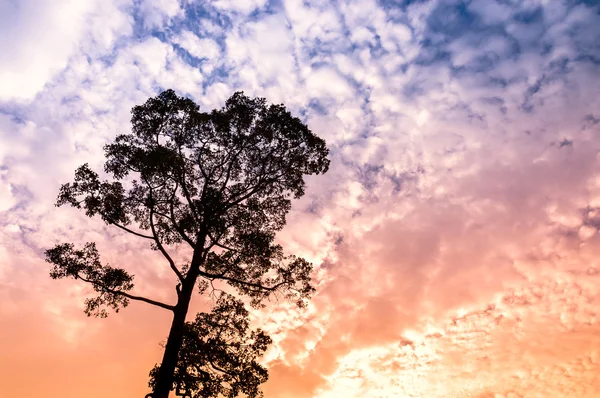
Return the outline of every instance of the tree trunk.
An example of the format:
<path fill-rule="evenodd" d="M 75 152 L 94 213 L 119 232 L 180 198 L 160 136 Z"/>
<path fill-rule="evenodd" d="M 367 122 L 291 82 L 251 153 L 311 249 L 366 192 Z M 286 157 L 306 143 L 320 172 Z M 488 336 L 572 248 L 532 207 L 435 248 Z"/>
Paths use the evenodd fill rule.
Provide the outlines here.
<path fill-rule="evenodd" d="M 188 294 L 187 301 L 184 296 L 186 294 L 182 292 L 180 299 L 174 311 L 174 315 L 164 352 L 163 357 L 156 380 L 156 384 L 151 398 L 168 398 L 173 385 L 174 372 L 177 364 L 180 349 L 182 344 L 185 321 L 189 305 L 190 297 Z"/>
<path fill-rule="evenodd" d="M 196 273 L 189 273 L 181 289 L 178 293 L 178 301 L 175 307 L 173 319 L 162 360 L 156 380 L 156 385 L 151 398 L 168 398 L 170 392 L 173 386 L 174 373 L 177 363 L 182 343 L 186 317 L 197 277 Z"/>
<path fill-rule="evenodd" d="M 152 398 L 168 398 L 170 392 L 173 387 L 174 373 L 178 360 L 180 350 L 182 345 L 185 322 L 191 299 L 199 273 L 200 266 L 204 261 L 204 253 L 203 248 L 206 237 L 206 234 L 201 234 L 198 240 L 198 246 L 200 250 L 196 249 L 194 251 L 190 268 L 178 292 L 178 300 L 174 310 L 174 316 L 160 367 L 158 373 L 154 390 L 152 394 Z"/>

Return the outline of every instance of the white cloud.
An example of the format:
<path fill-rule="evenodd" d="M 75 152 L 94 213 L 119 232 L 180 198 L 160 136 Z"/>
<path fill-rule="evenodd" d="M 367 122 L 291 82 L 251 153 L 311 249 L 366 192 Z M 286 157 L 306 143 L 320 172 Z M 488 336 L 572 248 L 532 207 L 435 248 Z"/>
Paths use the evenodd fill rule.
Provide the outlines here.
<path fill-rule="evenodd" d="M 226 58 L 222 61 L 227 68 L 235 68 L 238 72 L 231 76 L 236 86 L 246 90 L 250 93 L 262 96 L 268 96 L 270 101 L 280 101 L 292 94 L 296 99 L 292 100 L 295 104 L 304 102 L 306 98 L 303 92 L 293 91 L 298 84 L 299 74 L 297 62 L 295 55 L 295 44 L 293 33 L 282 15 L 272 15 L 255 22 L 249 22 L 228 32 L 225 39 Z"/>
<path fill-rule="evenodd" d="M 331 43 L 335 45 L 341 42 L 347 42 L 340 15 L 331 3 L 306 5 L 302 0 L 285 0 L 283 5 L 285 9 L 285 15 L 297 40 L 306 47 L 303 51 L 311 51 L 311 46 L 318 43 L 325 44 Z"/>
<path fill-rule="evenodd" d="M 172 54 L 172 47 L 156 38 L 151 38 L 131 47 L 128 53 L 132 55 L 134 60 L 136 61 L 143 72 L 150 75 L 150 77 L 155 78 L 165 71 L 168 60 Z"/>
<path fill-rule="evenodd" d="M 364 45 L 375 44 L 375 35 L 369 30 L 365 27 L 359 27 L 352 30 L 350 36 L 351 40 L 358 45 Z"/>
<path fill-rule="evenodd" d="M 503 23 L 515 12 L 508 5 L 500 3 L 495 0 L 484 2 L 473 2 L 469 4 L 469 10 L 470 10 L 478 14 L 482 18 L 483 22 L 487 24 L 492 24 Z"/>
<path fill-rule="evenodd" d="M 184 11 L 182 8 L 179 0 L 142 0 L 139 5 L 139 9 L 143 17 L 145 27 L 150 28 L 159 28 L 170 23 L 173 18 L 183 15 Z"/>
<path fill-rule="evenodd" d="M 255 10 L 263 8 L 270 0 L 211 0 L 212 5 L 217 8 L 225 11 L 236 12 L 244 14 L 249 14 Z"/>
<path fill-rule="evenodd" d="M 186 30 L 179 35 L 173 38 L 172 42 L 179 45 L 195 57 L 201 59 L 206 59 L 210 60 L 219 57 L 221 52 L 220 48 L 216 42 L 209 38 L 201 38 L 191 32 Z"/>
<path fill-rule="evenodd" d="M 324 68 L 315 68 L 306 73 L 305 77 L 308 94 L 311 98 L 324 99 L 324 100 L 331 99 L 341 102 L 342 99 L 345 99 L 352 95 L 354 91 L 350 84 L 332 68 L 322 67 Z"/>
<path fill-rule="evenodd" d="M 2 49 L 0 56 L 0 100 L 30 100 L 41 89 L 51 77 L 67 65 L 68 58 L 76 48 L 85 26 L 85 19 L 94 7 L 94 1 L 30 1 L 18 2 L 2 2 L 0 13 L 0 41 Z M 62 23 L 66 19 L 70 23 Z"/>
<path fill-rule="evenodd" d="M 68 0 L 46 1 L 25 0 L 18 2 L 2 2 L 0 10 L 0 45 L 3 49 L 0 55 L 0 101 L 16 100 L 21 101 L 31 100 L 55 75 L 66 67 L 70 58 L 80 47 L 81 41 L 93 39 L 107 50 L 114 41 L 116 35 L 128 34 L 130 20 L 124 16 L 120 10 L 96 0 Z M 101 26 L 99 21 L 109 20 Z"/>

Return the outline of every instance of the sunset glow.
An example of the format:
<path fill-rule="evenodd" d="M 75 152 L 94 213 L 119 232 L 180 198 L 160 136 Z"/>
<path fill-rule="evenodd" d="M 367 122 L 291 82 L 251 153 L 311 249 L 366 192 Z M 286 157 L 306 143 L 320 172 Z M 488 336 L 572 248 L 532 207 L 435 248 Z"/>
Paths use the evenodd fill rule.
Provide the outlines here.
<path fill-rule="evenodd" d="M 220 107 L 235 90 L 283 104 L 328 143 L 331 165 L 326 175 L 307 178 L 306 195 L 294 202 L 285 228 L 277 237 L 287 252 L 303 256 L 314 264 L 315 295 L 307 308 L 299 309 L 284 300 L 272 300 L 264 311 L 253 313 L 254 325 L 267 331 L 275 342 L 263 358 L 271 376 L 263 388 L 266 398 L 600 398 L 600 3 L 582 0 L 468 1 L 440 0 L 21 0 L 0 2 L 0 387 L 0 398 L 142 398 L 148 391 L 148 373 L 160 359 L 170 320 L 170 314 L 138 302 L 105 319 L 87 318 L 82 307 L 91 290 L 75 281 L 51 281 L 43 250 L 61 242 L 96 242 L 104 260 L 135 273 L 135 293 L 173 303 L 175 279 L 160 257 L 142 241 L 72 208 L 54 206 L 60 185 L 72 180 L 75 168 L 84 163 L 101 172 L 104 159 L 103 145 L 130 128 L 130 108 L 169 88 L 196 101 L 204 112 Z M 189 317 L 211 305 L 210 296 L 195 295 Z"/>

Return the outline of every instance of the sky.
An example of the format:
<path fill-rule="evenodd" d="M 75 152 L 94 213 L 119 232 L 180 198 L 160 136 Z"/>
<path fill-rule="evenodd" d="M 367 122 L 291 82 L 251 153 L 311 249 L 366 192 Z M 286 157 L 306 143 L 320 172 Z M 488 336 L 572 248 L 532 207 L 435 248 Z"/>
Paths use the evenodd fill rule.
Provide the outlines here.
<path fill-rule="evenodd" d="M 169 88 L 196 101 L 206 111 L 219 107 L 236 89 L 284 105 L 328 142 L 332 166 L 326 175 L 309 178 L 305 197 L 294 203 L 286 228 L 277 236 L 286 250 L 313 261 L 316 295 L 304 311 L 280 301 L 253 315 L 254 323 L 269 332 L 275 342 L 263 359 L 271 374 L 264 388 L 266 398 L 433 398 L 551 398 L 600 396 L 600 23 L 600 4 L 595 1 L 555 0 L 419 1 L 391 0 L 0 0 L 0 380 L 3 398 L 142 397 L 147 391 L 148 372 L 160 359 L 170 320 L 167 312 L 138 302 L 106 319 L 86 318 L 82 306 L 90 290 L 75 282 L 50 280 L 43 251 L 57 243 L 95 241 L 104 258 L 136 274 L 136 293 L 173 302 L 173 280 L 163 262 L 141 242 L 75 210 L 53 207 L 60 184 L 72 180 L 74 168 L 86 162 L 101 171 L 104 144 L 129 129 L 130 108 Z M 205 296 L 194 297 L 194 312 L 211 304 Z"/>

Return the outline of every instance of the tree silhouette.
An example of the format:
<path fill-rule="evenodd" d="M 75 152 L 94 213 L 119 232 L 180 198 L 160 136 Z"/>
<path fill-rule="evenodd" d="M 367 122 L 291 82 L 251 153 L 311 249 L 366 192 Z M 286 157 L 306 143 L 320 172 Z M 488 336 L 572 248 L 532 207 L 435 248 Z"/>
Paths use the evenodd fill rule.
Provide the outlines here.
<path fill-rule="evenodd" d="M 235 396 L 241 392 L 250 397 L 262 396 L 257 386 L 267 380 L 267 371 L 256 362 L 271 340 L 262 331 L 248 329 L 248 313 L 241 302 L 222 292 L 211 313 L 200 313 L 193 322 L 185 322 L 193 292 L 197 287 L 204 294 L 214 294 L 213 281 L 226 282 L 240 294 L 249 297 L 251 306 L 260 307 L 265 299 L 276 293 L 292 300 L 301 306 L 314 290 L 310 283 L 311 264 L 302 258 L 284 254 L 282 247 L 274 242 L 276 232 L 284 227 L 292 199 L 304 195 L 304 175 L 325 173 L 329 167 L 328 150 L 324 141 L 315 135 L 297 118 L 292 116 L 283 105 L 267 105 L 265 99 L 248 97 L 239 91 L 230 97 L 223 108 L 209 113 L 201 112 L 194 102 L 168 90 L 132 109 L 132 132 L 120 135 L 104 148 L 106 159 L 104 170 L 112 179 L 103 181 L 86 163 L 75 171 L 75 181 L 61 186 L 56 206 L 68 204 L 85 210 L 87 216 L 100 216 L 104 222 L 149 242 L 152 248 L 161 254 L 178 280 L 176 304 L 169 304 L 133 294 L 133 276 L 124 269 L 103 264 L 94 243 L 87 243 L 80 249 L 69 243 L 60 244 L 46 251 L 46 260 L 53 265 L 50 275 L 54 278 L 73 278 L 90 284 L 98 295 L 86 300 L 85 313 L 103 318 L 110 307 L 116 312 L 134 299 L 173 312 L 173 317 L 161 364 L 152 370 L 150 384 L 152 398 L 166 398 L 174 388 L 185 395 L 202 397 Z M 186 262 L 176 262 L 172 254 L 177 245 L 188 245 L 191 253 Z"/>
<path fill-rule="evenodd" d="M 248 398 L 263 396 L 258 386 L 267 380 L 268 375 L 266 369 L 256 362 L 256 358 L 264 353 L 271 340 L 262 330 L 249 331 L 248 313 L 242 302 L 227 294 L 221 294 L 211 313 L 198 313 L 194 322 L 186 322 L 182 345 L 175 373 L 175 383 L 181 394 L 191 396 L 191 392 L 197 392 L 196 397 L 210 398 L 219 396 L 228 397 L 237 397 L 241 391 Z M 154 386 L 156 376 L 159 370 L 157 365 L 151 373 L 150 385 Z"/>

